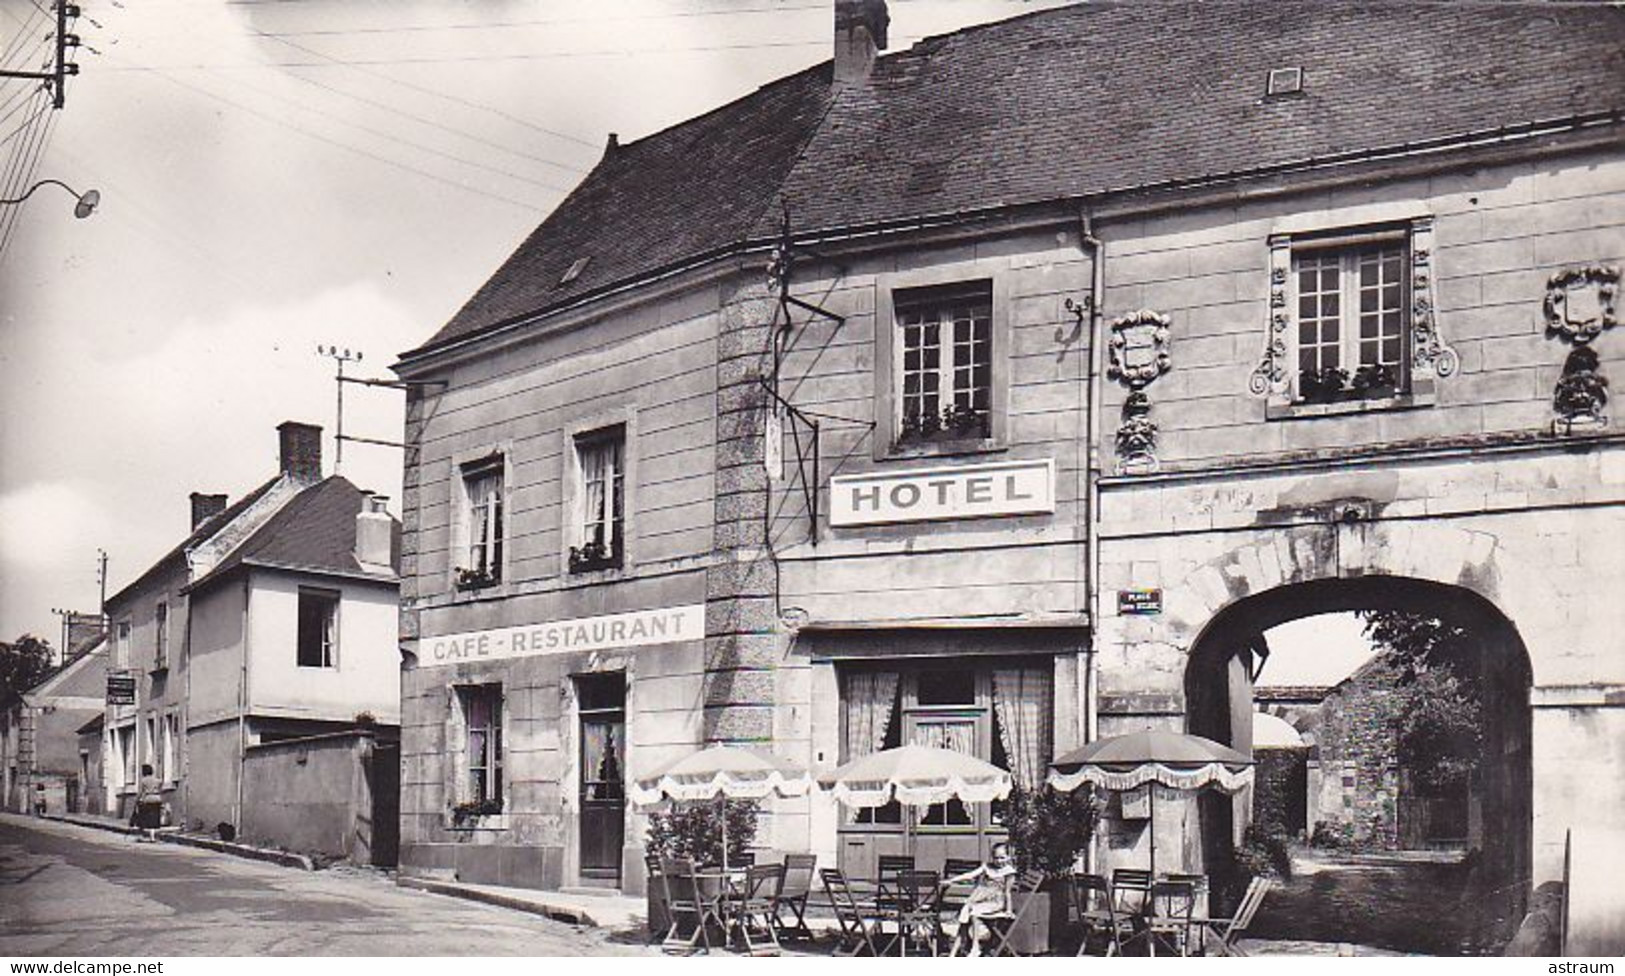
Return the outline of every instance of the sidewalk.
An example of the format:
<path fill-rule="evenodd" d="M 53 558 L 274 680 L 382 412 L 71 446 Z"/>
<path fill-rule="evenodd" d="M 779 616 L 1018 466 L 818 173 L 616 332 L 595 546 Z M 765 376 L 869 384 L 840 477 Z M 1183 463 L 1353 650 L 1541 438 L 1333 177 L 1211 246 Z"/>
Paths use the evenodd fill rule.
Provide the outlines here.
<path fill-rule="evenodd" d="M 183 832 L 177 827 L 168 827 L 157 830 L 158 841 L 222 853 L 308 871 L 317 870 L 312 859 L 304 855 L 284 851 L 254 847 L 246 844 L 228 843 L 206 835 Z M 141 831 L 118 819 L 104 816 L 70 813 L 46 813 L 42 819 L 128 835 L 138 835 Z"/>

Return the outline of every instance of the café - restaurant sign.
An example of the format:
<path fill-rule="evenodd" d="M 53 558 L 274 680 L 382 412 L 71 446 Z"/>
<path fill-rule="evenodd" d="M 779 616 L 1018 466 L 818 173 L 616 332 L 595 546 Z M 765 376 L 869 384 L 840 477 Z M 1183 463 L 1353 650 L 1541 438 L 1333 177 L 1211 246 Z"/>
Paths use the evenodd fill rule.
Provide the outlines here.
<path fill-rule="evenodd" d="M 420 644 L 419 667 L 428 667 L 480 661 L 635 647 L 704 638 L 705 606 L 698 604 L 558 621 L 424 638 Z"/>
<path fill-rule="evenodd" d="M 844 526 L 1047 513 L 1055 511 L 1054 466 L 1053 458 L 955 467 L 880 472 L 831 478 L 831 526 Z"/>

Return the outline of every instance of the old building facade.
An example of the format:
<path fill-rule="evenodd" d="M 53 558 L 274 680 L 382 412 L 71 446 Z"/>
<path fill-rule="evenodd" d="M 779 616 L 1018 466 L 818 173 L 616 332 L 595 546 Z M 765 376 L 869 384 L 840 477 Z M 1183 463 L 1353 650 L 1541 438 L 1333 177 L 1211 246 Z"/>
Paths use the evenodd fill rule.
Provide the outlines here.
<path fill-rule="evenodd" d="M 641 816 L 622 801 L 624 781 L 711 741 L 758 744 L 819 772 L 874 749 L 912 740 L 975 752 L 1035 785 L 1052 755 L 1095 737 L 1147 727 L 1186 729 L 1249 749 L 1252 660 L 1270 626 L 1322 612 L 1396 606 L 1460 618 L 1481 633 L 1502 772 L 1486 809 L 1503 879 L 1551 878 L 1583 790 L 1617 790 L 1624 660 L 1609 639 L 1619 608 L 1584 596 L 1615 564 L 1623 459 L 1595 382 L 1623 356 L 1612 328 L 1625 184 L 1617 142 L 1620 14 L 1604 9 L 1458 11 L 1384 6 L 1190 8 L 1177 31 L 1148 9 L 1086 4 L 964 30 L 885 57 L 885 4 L 839 2 L 835 60 L 649 138 L 618 146 L 450 323 L 396 366 L 409 381 L 403 608 L 403 864 L 510 884 L 641 883 Z M 774 803 L 759 841 L 864 871 L 903 840 L 903 811 L 852 814 L 820 796 Z M 1205 798 L 1157 822 L 1157 847 L 1191 870 L 1218 867 L 1247 817 L 1245 801 Z M 919 813 L 920 857 L 975 856 L 998 812 L 950 805 Z M 1144 857 L 1149 828 L 1137 817 L 1109 832 L 1101 863 Z M 1568 56 L 1560 92 L 1542 52 Z"/>
<path fill-rule="evenodd" d="M 193 530 L 181 544 L 108 599 L 108 674 L 128 679 L 131 702 L 109 699 L 101 725 L 102 751 L 99 764 L 102 809 L 119 817 L 130 816 L 142 766 L 150 766 L 162 783 L 169 822 L 211 828 L 224 822 L 246 837 L 256 836 L 256 815 L 276 821 L 285 811 L 247 805 L 258 745 L 354 729 L 359 724 L 393 735 L 398 719 L 397 580 L 398 524 L 385 510 L 385 499 L 362 492 L 340 475 L 322 476 L 321 428 L 291 421 L 279 426 L 279 473 L 229 506 L 223 495 L 193 494 Z M 273 792 L 281 806 L 321 807 L 327 787 L 350 794 L 347 782 L 295 788 L 291 781 Z M 286 841 L 261 829 L 257 840 Z"/>

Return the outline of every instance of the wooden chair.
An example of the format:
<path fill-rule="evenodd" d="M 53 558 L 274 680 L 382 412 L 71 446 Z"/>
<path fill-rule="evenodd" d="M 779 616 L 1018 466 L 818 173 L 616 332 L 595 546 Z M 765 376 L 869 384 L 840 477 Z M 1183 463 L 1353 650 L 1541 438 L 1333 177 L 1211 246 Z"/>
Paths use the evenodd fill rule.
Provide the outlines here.
<path fill-rule="evenodd" d="M 748 955 L 778 955 L 781 951 L 773 921 L 776 893 L 782 884 L 785 867 L 781 864 L 748 866 L 742 885 L 730 898 L 728 910 L 730 927 L 740 936 Z"/>
<path fill-rule="evenodd" d="M 1131 918 L 1117 912 L 1112 888 L 1104 877 L 1096 874 L 1085 874 L 1072 877 L 1073 900 L 1078 909 L 1078 918 L 1083 930 L 1077 954 L 1085 955 L 1091 936 L 1103 935 L 1107 938 L 1105 956 L 1122 955 L 1125 939 L 1133 936 L 1133 923 Z"/>
<path fill-rule="evenodd" d="M 1194 884 L 1188 880 L 1161 880 L 1153 883 L 1150 892 L 1150 912 L 1145 921 L 1144 937 L 1149 954 L 1155 958 L 1159 943 L 1169 947 L 1182 956 L 1189 956 L 1193 940 L 1193 916 L 1196 896 Z"/>
<path fill-rule="evenodd" d="M 833 953 L 838 956 L 856 956 L 866 951 L 876 957 L 882 954 L 875 940 L 884 935 L 882 924 L 877 917 L 873 902 L 860 902 L 854 895 L 844 874 L 836 869 L 825 868 L 818 871 L 839 927 L 839 941 Z"/>
<path fill-rule="evenodd" d="M 779 887 L 774 897 L 772 918 L 781 942 L 787 938 L 812 940 L 815 936 L 806 923 L 805 916 L 806 907 L 812 890 L 816 870 L 817 856 L 810 854 L 789 854 L 785 856 Z M 783 916 L 787 910 L 793 918 L 793 922 L 787 922 Z"/>
<path fill-rule="evenodd" d="M 1251 881 L 1234 914 L 1230 918 L 1201 920 L 1199 924 L 1200 950 L 1205 952 L 1208 942 L 1207 936 L 1211 934 L 1217 938 L 1213 943 L 1218 954 L 1228 956 L 1247 956 L 1246 952 L 1238 945 L 1240 937 L 1250 925 L 1274 882 L 1267 878 L 1257 877 Z"/>
<path fill-rule="evenodd" d="M 1152 872 L 1146 869 L 1128 868 L 1118 868 L 1113 871 L 1111 885 L 1117 912 L 1121 914 L 1134 915 L 1146 914 L 1150 909 L 1149 896 L 1153 880 Z"/>
<path fill-rule="evenodd" d="M 662 943 L 662 950 L 668 952 L 679 951 L 696 952 L 702 942 L 708 954 L 711 948 L 708 929 L 711 913 L 706 910 L 700 891 L 692 860 L 664 858 L 660 860 L 660 876 L 665 887 L 667 906 L 671 916 L 671 924 Z M 693 932 L 685 941 L 680 934 L 685 919 L 693 924 Z"/>
<path fill-rule="evenodd" d="M 924 946 L 933 956 L 937 956 L 940 944 L 946 936 L 941 924 L 940 876 L 937 872 L 905 870 L 898 873 L 891 883 L 898 929 L 898 938 L 903 956 L 907 956 L 910 945 Z"/>
<path fill-rule="evenodd" d="M 1038 900 L 1029 896 L 1035 894 L 1045 879 L 1044 873 L 1035 869 L 1029 869 L 1016 878 L 1012 885 L 1010 894 L 1011 904 L 1020 903 L 1019 907 L 1012 911 L 981 917 L 981 921 L 987 924 L 996 941 L 991 956 L 1014 956 L 1018 955 L 1011 943 L 1011 938 L 1021 920 Z"/>
<path fill-rule="evenodd" d="M 879 881 L 884 884 L 894 879 L 901 871 L 911 871 L 915 869 L 916 863 L 913 855 L 880 855 L 878 859 L 878 866 L 877 873 Z"/>

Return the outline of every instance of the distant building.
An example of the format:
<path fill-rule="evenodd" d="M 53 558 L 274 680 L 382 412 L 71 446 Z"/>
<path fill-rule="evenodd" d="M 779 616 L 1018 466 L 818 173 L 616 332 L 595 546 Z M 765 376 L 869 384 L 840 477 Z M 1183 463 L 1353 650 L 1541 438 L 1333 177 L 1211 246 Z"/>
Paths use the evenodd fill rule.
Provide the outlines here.
<path fill-rule="evenodd" d="M 256 760 L 256 746 L 364 728 L 366 737 L 393 743 L 399 724 L 397 626 L 398 523 L 385 511 L 386 499 L 363 492 L 341 476 L 321 477 L 321 428 L 289 421 L 279 426 L 281 465 L 277 475 L 228 507 L 224 495 L 193 494 L 192 531 L 182 543 L 108 600 L 110 673 L 135 678 L 135 703 L 107 706 L 104 718 L 103 807 L 119 816 L 129 816 L 141 765 L 151 765 L 165 785 L 165 805 L 171 822 L 211 827 L 223 821 L 249 837 L 265 808 L 244 809 L 255 769 L 263 767 L 286 779 L 299 775 L 290 765 Z M 350 782 L 292 784 L 274 792 L 291 805 L 316 803 L 325 789 L 349 799 Z"/>
<path fill-rule="evenodd" d="M 4 775 L 3 808 L 15 812 L 34 812 L 41 807 L 54 813 L 86 810 L 86 784 L 90 781 L 89 756 L 81 753 L 77 729 L 88 719 L 101 713 L 104 704 L 105 664 L 100 633 L 95 633 L 64 652 L 64 663 L 0 714 L 0 767 Z"/>

